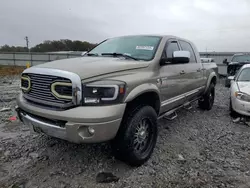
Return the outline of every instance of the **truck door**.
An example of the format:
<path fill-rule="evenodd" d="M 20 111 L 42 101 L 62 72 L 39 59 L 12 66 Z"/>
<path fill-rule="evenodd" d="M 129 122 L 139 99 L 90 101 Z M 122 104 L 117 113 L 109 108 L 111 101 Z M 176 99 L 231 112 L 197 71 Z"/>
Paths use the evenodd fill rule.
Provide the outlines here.
<path fill-rule="evenodd" d="M 197 55 L 196 57 L 195 52 L 196 49 L 193 49 L 192 45 L 186 41 L 180 40 L 179 41 L 180 46 L 183 51 L 189 51 L 190 53 L 190 62 L 186 64 L 183 65 L 183 70 L 185 74 L 184 73 L 185 84 L 183 90 L 186 94 L 186 100 L 189 101 L 199 96 L 199 95 L 203 90 L 205 85 L 203 73 L 203 68 L 200 59 L 197 59 Z"/>
<path fill-rule="evenodd" d="M 170 63 L 164 64 L 166 65 L 161 65 L 159 72 L 159 76 L 158 83 L 161 93 L 162 102 L 161 103 L 161 113 L 164 112 L 168 111 L 183 104 L 185 101 L 185 96 L 183 90 L 185 86 L 186 82 L 185 81 L 185 76 L 182 71 L 183 64 L 173 64 L 169 62 Z M 173 52 L 176 51 L 180 51 L 180 47 L 176 39 L 172 39 L 168 41 L 167 42 L 165 48 L 163 52 L 162 57 L 166 57 L 169 58 L 173 57 Z"/>

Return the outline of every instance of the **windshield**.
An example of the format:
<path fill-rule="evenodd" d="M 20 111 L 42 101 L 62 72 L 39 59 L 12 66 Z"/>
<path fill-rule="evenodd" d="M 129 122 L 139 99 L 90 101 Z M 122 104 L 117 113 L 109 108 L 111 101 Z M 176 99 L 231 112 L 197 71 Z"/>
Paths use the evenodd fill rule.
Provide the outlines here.
<path fill-rule="evenodd" d="M 250 62 L 250 55 L 236 55 L 238 56 L 234 56 L 232 60 L 232 62 Z"/>
<path fill-rule="evenodd" d="M 238 77 L 237 81 L 250 81 L 250 68 L 245 68 L 247 69 L 243 69 L 240 73 Z"/>
<path fill-rule="evenodd" d="M 233 65 L 229 65 L 227 69 L 228 76 L 234 76 L 237 72 L 243 65 L 239 64 L 235 64 Z"/>
<path fill-rule="evenodd" d="M 161 39 L 161 37 L 151 36 L 129 36 L 125 37 L 121 37 L 109 39 L 100 44 L 88 53 L 91 54 L 101 55 L 104 53 L 111 53 L 124 54 L 135 58 L 141 60 L 151 60 L 153 59 L 159 43 Z"/>

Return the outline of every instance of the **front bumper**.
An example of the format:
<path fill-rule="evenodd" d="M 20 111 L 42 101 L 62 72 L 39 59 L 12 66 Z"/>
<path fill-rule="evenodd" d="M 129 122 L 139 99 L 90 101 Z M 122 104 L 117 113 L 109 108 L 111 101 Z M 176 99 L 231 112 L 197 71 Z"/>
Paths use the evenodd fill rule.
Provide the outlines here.
<path fill-rule="evenodd" d="M 27 100 L 22 97 L 22 94 L 20 94 L 17 99 L 17 112 L 20 119 L 23 123 L 29 126 L 31 131 L 40 132 L 44 133 L 51 136 L 70 141 L 76 143 L 97 143 L 107 141 L 112 139 L 115 137 L 120 125 L 126 106 L 126 104 L 122 104 L 107 106 L 95 106 L 91 107 L 83 106 L 73 108 L 68 110 L 60 111 L 51 110 L 42 108 L 29 103 Z M 55 123 L 53 122 L 64 122 L 66 123 Z M 89 131 L 94 129 L 94 133 Z"/>
<path fill-rule="evenodd" d="M 233 98 L 232 101 L 232 106 L 233 110 L 242 115 L 249 116 L 250 116 L 250 102 L 242 101 L 236 98 Z"/>

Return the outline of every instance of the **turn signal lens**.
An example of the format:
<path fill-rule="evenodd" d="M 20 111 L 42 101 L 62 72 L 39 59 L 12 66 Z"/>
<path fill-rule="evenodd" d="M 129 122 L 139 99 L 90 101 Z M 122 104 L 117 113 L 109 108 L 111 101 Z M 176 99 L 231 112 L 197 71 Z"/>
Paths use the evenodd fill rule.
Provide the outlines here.
<path fill-rule="evenodd" d="M 122 94 L 126 91 L 125 90 L 123 86 L 121 88 L 120 86 L 119 93 Z"/>

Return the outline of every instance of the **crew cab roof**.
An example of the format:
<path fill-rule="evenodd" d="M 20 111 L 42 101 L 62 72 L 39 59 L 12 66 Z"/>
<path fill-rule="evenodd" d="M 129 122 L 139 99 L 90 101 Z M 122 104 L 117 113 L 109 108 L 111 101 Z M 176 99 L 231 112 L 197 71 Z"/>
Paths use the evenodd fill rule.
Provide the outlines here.
<path fill-rule="evenodd" d="M 137 36 L 150 36 L 155 37 L 170 38 L 176 38 L 174 39 L 189 41 L 186 39 L 182 38 L 172 35 L 165 35 L 161 34 L 163 35 L 159 34 L 141 34 L 137 35 L 127 35 L 115 37 L 111 37 L 114 38 L 122 37 Z"/>

